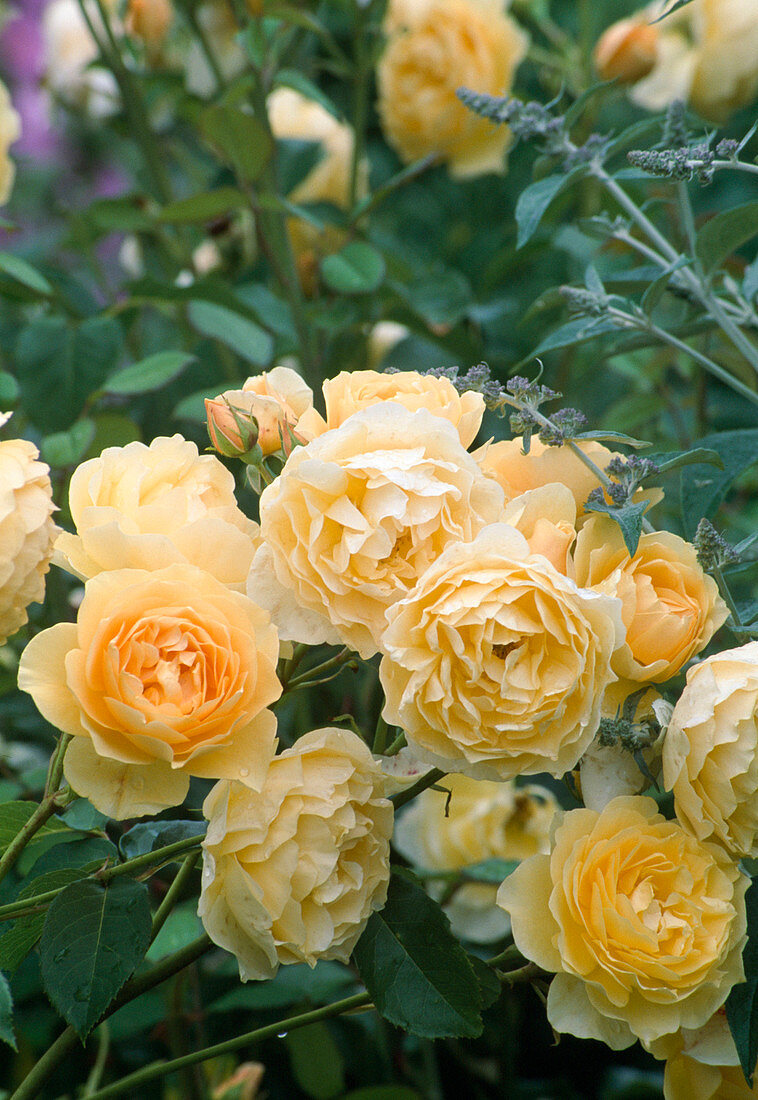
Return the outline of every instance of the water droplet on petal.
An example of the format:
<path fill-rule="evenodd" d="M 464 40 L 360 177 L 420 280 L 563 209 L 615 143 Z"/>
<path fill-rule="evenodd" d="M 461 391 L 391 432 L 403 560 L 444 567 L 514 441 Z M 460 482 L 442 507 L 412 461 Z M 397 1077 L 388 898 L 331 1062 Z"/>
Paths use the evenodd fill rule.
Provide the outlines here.
<path fill-rule="evenodd" d="M 250 769 L 245 767 L 239 768 L 239 773 L 242 778 L 247 778 L 250 774 Z"/>

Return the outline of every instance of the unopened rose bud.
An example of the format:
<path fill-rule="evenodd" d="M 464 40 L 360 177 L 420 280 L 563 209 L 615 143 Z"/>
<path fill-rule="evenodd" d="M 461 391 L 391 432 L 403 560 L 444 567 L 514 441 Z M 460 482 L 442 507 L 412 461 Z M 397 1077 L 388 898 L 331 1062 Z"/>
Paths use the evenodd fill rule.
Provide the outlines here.
<path fill-rule="evenodd" d="M 237 406 L 229 397 L 233 395 L 222 394 L 218 398 L 205 400 L 208 433 L 213 447 L 217 452 L 225 456 L 241 458 L 249 453 L 258 441 L 258 427 L 256 421 L 247 409 Z"/>
<path fill-rule="evenodd" d="M 619 21 L 608 28 L 597 43 L 594 56 L 595 66 L 600 77 L 605 80 L 616 79 L 623 83 L 635 83 L 650 73 L 656 63 L 658 52 L 659 31 L 657 25 L 651 25 L 637 18 L 630 18 Z"/>
<path fill-rule="evenodd" d="M 160 49 L 173 19 L 174 14 L 171 0 L 129 0 L 125 26 L 129 34 L 143 41 L 149 51 L 156 51 Z"/>

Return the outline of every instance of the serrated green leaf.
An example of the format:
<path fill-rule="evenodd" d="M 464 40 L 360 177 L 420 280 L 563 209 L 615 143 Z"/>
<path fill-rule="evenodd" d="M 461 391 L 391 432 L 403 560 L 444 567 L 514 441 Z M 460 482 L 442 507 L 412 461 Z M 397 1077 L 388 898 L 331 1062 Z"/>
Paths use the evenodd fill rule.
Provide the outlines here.
<path fill-rule="evenodd" d="M 231 106 L 216 104 L 205 109 L 199 117 L 199 128 L 206 141 L 218 151 L 226 163 L 231 166 L 241 181 L 248 183 L 256 181 L 264 170 L 273 153 L 273 143 L 265 128 L 258 119 Z"/>
<path fill-rule="evenodd" d="M 286 1045 L 289 1052 L 293 1074 L 298 1084 L 305 1094 L 315 1100 L 330 1100 L 344 1092 L 345 1078 L 342 1056 L 326 1024 L 321 1021 L 288 1033 L 286 1040 Z"/>
<path fill-rule="evenodd" d="M 737 249 L 758 234 L 758 201 L 753 201 L 723 211 L 707 221 L 699 231 L 696 240 L 696 254 L 707 273 L 717 267 Z"/>
<path fill-rule="evenodd" d="M 0 273 L 8 276 L 34 292 L 45 297 L 51 296 L 54 292 L 53 288 L 45 277 L 40 274 L 33 266 L 19 256 L 0 250 Z"/>
<path fill-rule="evenodd" d="M 609 515 L 620 527 L 630 558 L 635 556 L 642 531 L 642 522 L 644 514 L 650 506 L 650 501 L 630 502 L 621 507 L 614 506 L 599 502 L 586 502 L 585 510 Z"/>
<path fill-rule="evenodd" d="M 228 308 L 205 300 L 192 300 L 188 309 L 188 317 L 191 324 L 202 334 L 219 340 L 231 347 L 238 355 L 257 366 L 266 367 L 270 361 L 273 351 L 273 341 L 269 333 L 247 317 Z"/>
<path fill-rule="evenodd" d="M 158 219 L 161 223 L 178 224 L 188 224 L 212 221 L 234 210 L 247 207 L 247 200 L 241 191 L 232 187 L 221 187 L 214 190 L 198 194 L 166 204 L 159 212 Z"/>
<path fill-rule="evenodd" d="M 567 173 L 563 172 L 544 177 L 531 184 L 522 191 L 517 201 L 515 212 L 517 227 L 517 249 L 523 247 L 531 238 L 538 227 L 549 206 L 562 190 L 580 176 L 586 173 L 586 167 L 582 165 Z"/>
<path fill-rule="evenodd" d="M 746 980 L 733 987 L 725 1004 L 728 1024 L 739 1056 L 742 1069 L 749 1086 L 753 1084 L 753 1075 L 758 1057 L 758 882 L 754 877 L 746 895 L 747 925 L 748 940 L 743 952 L 743 962 Z"/>
<path fill-rule="evenodd" d="M 733 481 L 758 461 L 758 429 L 744 429 L 711 434 L 697 441 L 698 445 L 721 456 L 724 465 L 722 470 L 715 469 L 713 465 L 692 465 L 683 470 L 680 479 L 680 493 L 683 525 L 686 537 L 693 538 L 699 520 L 703 517 L 711 518 L 725 497 Z"/>
<path fill-rule="evenodd" d="M 9 986 L 6 978 L 0 973 L 0 1041 L 10 1045 L 15 1052 L 17 1048 L 13 1024 L 13 1008 L 12 999 Z"/>
<path fill-rule="evenodd" d="M 112 395 L 131 396 L 155 391 L 177 378 L 188 365 L 196 360 L 194 356 L 180 351 L 167 351 L 154 354 L 121 370 L 116 374 L 107 379 L 103 387 L 104 392 Z"/>
<path fill-rule="evenodd" d="M 450 931 L 449 922 L 438 905 L 418 886 L 404 877 L 393 875 L 390 881 L 387 904 L 381 911 L 373 913 L 354 951 L 354 958 L 363 981 L 378 1011 L 392 1023 L 421 1037 L 432 1038 L 479 1035 L 483 1027 L 479 1010 L 479 987 L 468 956 Z"/>
<path fill-rule="evenodd" d="M 0 855 L 4 851 L 37 809 L 37 804 L 32 801 L 19 800 L 7 802 L 0 804 Z M 59 819 L 53 816 L 32 836 L 28 843 L 32 845 L 54 833 L 68 831 L 68 827 Z"/>
<path fill-rule="evenodd" d="M 151 915 L 147 889 L 144 885 L 125 878 L 117 878 L 104 886 L 94 881 L 75 882 L 66 889 L 50 904 L 40 942 L 40 969 L 44 989 L 58 1011 L 82 1038 L 86 1036 L 144 957 L 150 941 Z"/>
<path fill-rule="evenodd" d="M 353 241 L 338 252 L 326 257 L 321 264 L 321 272 L 325 283 L 333 290 L 339 293 L 350 294 L 370 293 L 378 288 L 385 276 L 385 265 L 383 257 L 374 247 L 362 241 Z"/>
<path fill-rule="evenodd" d="M 150 821 L 137 824 L 122 836 L 119 846 L 125 859 L 130 859 L 193 837 L 203 837 L 207 827 L 206 821 L 176 820 L 178 821 Z"/>
<path fill-rule="evenodd" d="M 40 446 L 41 457 L 52 467 L 59 468 L 76 465 L 80 462 L 90 446 L 95 436 L 96 427 L 94 421 L 88 418 L 84 418 L 77 421 L 66 431 L 52 434 L 43 439 Z"/>
<path fill-rule="evenodd" d="M 4 930 L 0 938 L 0 969 L 13 973 L 41 937 L 46 918 L 46 910 L 20 918 L 4 926 Z M 31 903 L 34 897 L 47 891 L 67 886 L 84 877 L 84 870 L 72 868 L 63 868 L 39 875 L 20 892 L 17 900 L 28 899 Z"/>

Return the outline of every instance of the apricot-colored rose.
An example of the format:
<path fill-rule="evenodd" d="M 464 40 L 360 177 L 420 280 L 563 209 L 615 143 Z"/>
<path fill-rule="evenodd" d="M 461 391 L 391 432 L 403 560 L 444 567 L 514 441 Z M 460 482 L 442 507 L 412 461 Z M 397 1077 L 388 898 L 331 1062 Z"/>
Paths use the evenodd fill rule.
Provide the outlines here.
<path fill-rule="evenodd" d="M 196 445 L 176 435 L 156 438 L 149 446 L 136 442 L 104 450 L 101 455 L 80 465 L 72 476 L 69 493 L 70 510 L 77 534 L 62 533 L 55 544 L 56 562 L 85 579 L 103 570 L 126 568 L 156 569 L 175 562 L 188 562 L 208 571 L 226 584 L 242 589 L 252 560 L 258 528 L 237 506 L 233 476 L 214 455 L 200 456 Z"/>
<path fill-rule="evenodd" d="M 398 818 L 393 837 L 393 846 L 417 867 L 429 871 L 455 871 L 488 859 L 519 860 L 549 849 L 549 833 L 558 805 L 553 795 L 544 787 L 533 785 L 517 788 L 513 782 L 497 783 L 450 774 L 443 781 L 444 790 L 428 789 L 417 796 Z M 467 883 L 458 888 L 452 898 L 444 907 L 456 935 L 475 942 L 488 942 L 502 938 L 510 929 L 508 917 L 495 905 L 497 886 L 489 883 Z M 447 882 L 430 880 L 427 888 L 437 898 L 446 890 Z"/>
<path fill-rule="evenodd" d="M 378 652 L 388 609 L 411 589 L 419 576 L 449 542 L 470 539 L 484 526 L 500 517 L 503 505 L 502 492 L 495 482 L 485 477 L 463 447 L 451 423 L 422 409 L 412 413 L 398 404 L 386 402 L 353 414 L 338 428 L 293 451 L 276 481 L 265 489 L 260 499 L 261 539 L 247 586 L 252 598 L 269 608 L 283 638 L 311 643 L 322 641 L 347 644 L 366 657 Z"/>
<path fill-rule="evenodd" d="M 385 374 L 372 369 L 341 373 L 323 383 L 323 391 L 326 408 L 326 423 L 321 419 L 322 431 L 339 427 L 353 413 L 387 401 L 398 403 L 411 411 L 423 409 L 450 422 L 457 429 L 462 445 L 467 448 L 473 441 L 480 427 L 485 407 L 482 395 L 470 390 L 460 394 L 449 379 L 424 375 L 412 370 Z"/>
<path fill-rule="evenodd" d="M 149 51 L 156 51 L 161 47 L 173 20 L 174 14 L 171 0 L 129 0 L 125 25 L 127 32 L 143 41 Z"/>
<path fill-rule="evenodd" d="M 515 22 L 505 15 L 500 0 L 426 0 L 414 3 L 392 0 L 389 6 L 386 27 L 391 36 L 377 68 L 379 94 L 378 109 L 385 136 L 403 161 L 408 163 L 434 153 L 447 162 L 450 173 L 460 178 L 504 169 L 505 153 L 510 141 L 510 131 L 476 115 L 462 104 L 455 93 L 461 86 L 500 97 L 509 92 L 516 69 L 526 51 L 528 39 Z"/>
<path fill-rule="evenodd" d="M 583 809 L 568 811 L 555 832 L 551 855 L 536 855 L 523 862 L 501 885 L 497 901 L 511 916 L 513 937 L 522 954 L 555 974 L 547 1001 L 548 1019 L 556 1031 L 602 1040 L 613 1049 L 624 1049 L 638 1037 L 648 1044 L 681 1028 L 699 1028 L 724 1002 L 733 985 L 743 980 L 742 951 L 746 938 L 745 892 L 750 881 L 718 846 L 697 841 L 677 823 L 664 820 L 652 798 L 622 797 L 612 800 L 601 813 Z"/>
<path fill-rule="evenodd" d="M 525 492 L 509 501 L 503 512 L 502 521 L 520 531 L 527 540 L 531 553 L 542 554 L 560 572 L 572 577 L 574 570 L 570 551 L 576 537 L 576 505 L 571 491 L 563 484 L 549 484 L 539 488 Z"/>
<path fill-rule="evenodd" d="M 245 453 L 256 441 L 264 456 L 279 450 L 283 445 L 287 453 L 291 448 L 290 432 L 303 443 L 313 438 L 313 431 L 297 429 L 300 417 L 308 411 L 313 412 L 313 393 L 296 371 L 288 367 L 280 366 L 270 371 L 247 379 L 241 390 L 226 391 L 215 398 L 205 402 L 209 435 L 216 450 L 223 454 L 231 455 Z M 250 418 L 254 418 L 258 427 L 254 426 Z"/>
<path fill-rule="evenodd" d="M 573 494 L 579 517 L 584 513 L 584 505 L 590 493 L 600 485 L 596 474 L 582 462 L 568 446 L 553 447 L 543 444 L 536 438 L 531 438 L 529 454 L 523 454 L 521 438 L 493 443 L 475 455 L 486 474 L 499 482 L 509 500 L 529 490 L 552 483 L 559 483 L 568 487 Z M 614 454 L 597 441 L 586 441 L 579 444 L 580 448 L 600 470 L 604 471 Z"/>
<path fill-rule="evenodd" d="M 12 105 L 9 93 L 5 85 L 0 80 L 0 204 L 6 203 L 10 197 L 15 177 L 15 166 L 8 153 L 9 148 L 19 137 L 21 132 L 20 117 Z"/>
<path fill-rule="evenodd" d="M 676 535 L 666 532 L 642 534 L 634 557 L 630 557 L 619 526 L 607 516 L 595 515 L 587 520 L 578 537 L 574 557 L 577 583 L 621 598 L 627 643 L 615 654 L 613 667 L 619 676 L 632 680 L 661 682 L 669 679 L 706 646 L 715 632 L 728 618 L 728 609 L 719 595 L 715 581 L 703 572 L 692 545 Z"/>
<path fill-rule="evenodd" d="M 386 695 L 385 719 L 404 728 L 409 744 L 419 757 L 442 768 L 479 778 L 502 779 L 545 771 L 560 776 L 574 766 L 591 741 L 598 726 L 601 700 L 606 686 L 615 678 L 610 666 L 611 656 L 623 634 L 618 600 L 579 589 L 574 582 L 557 571 L 543 555 L 531 553 L 526 539 L 513 528 L 498 523 L 484 529 L 473 541 L 449 545 L 420 578 L 416 586 L 387 612 L 388 627 L 383 637 L 380 677 Z"/>
<path fill-rule="evenodd" d="M 37 448 L 27 440 L 13 439 L 0 442 L 0 645 L 28 621 L 27 608 L 33 602 L 41 602 L 45 591 L 45 578 L 53 552 L 53 543 L 58 530 L 52 519 L 54 507 L 48 466 L 39 460 Z"/>
<path fill-rule="evenodd" d="M 620 20 L 605 31 L 596 45 L 594 56 L 595 66 L 602 80 L 618 80 L 624 83 L 633 83 L 648 75 L 654 66 L 657 58 L 658 41 L 660 33 L 659 26 L 650 22 L 644 17 L 637 16 Z"/>
<path fill-rule="evenodd" d="M 717 840 L 736 856 L 758 857 L 758 645 L 758 641 L 713 655 L 688 671 L 686 687 L 675 707 L 663 747 L 664 780 L 666 788 L 674 792 L 676 813 L 683 825 L 701 839 Z"/>
<path fill-rule="evenodd" d="M 327 727 L 307 734 L 271 762 L 259 793 L 234 782 L 220 781 L 206 798 L 203 810 L 210 823 L 204 845 L 202 888 L 198 912 L 212 941 L 236 955 L 242 980 L 272 978 L 280 964 L 305 962 L 313 967 L 318 959 L 338 959 L 346 963 L 372 912 L 384 905 L 389 877 L 389 839 L 392 831 L 393 805 L 383 797 L 383 777 L 367 746 L 351 731 Z"/>
<path fill-rule="evenodd" d="M 46 720 L 74 738 L 65 755 L 64 772 L 72 788 L 114 819 L 138 816 L 183 802 L 191 775 L 213 778 L 232 778 L 259 788 L 275 748 L 276 719 L 267 708 L 282 692 L 275 670 L 280 645 L 269 615 L 246 597 L 227 588 L 209 574 L 189 565 L 175 565 L 153 572 L 126 569 L 102 573 L 87 582 L 76 624 L 61 623 L 41 632 L 26 646 L 19 668 L 19 687 L 30 694 Z"/>

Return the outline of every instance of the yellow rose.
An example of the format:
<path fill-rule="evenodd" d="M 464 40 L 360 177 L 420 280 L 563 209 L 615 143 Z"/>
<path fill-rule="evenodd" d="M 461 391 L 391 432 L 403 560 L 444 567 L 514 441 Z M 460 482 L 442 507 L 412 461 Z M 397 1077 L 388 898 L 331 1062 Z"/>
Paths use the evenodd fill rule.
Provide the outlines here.
<path fill-rule="evenodd" d="M 514 939 L 521 953 L 555 975 L 547 1001 L 547 1017 L 555 1030 L 602 1041 L 616 1051 L 632 1044 L 636 1036 L 648 1044 L 683 1027 L 698 1028 L 723 1004 L 732 986 L 743 980 L 742 951 L 746 938 L 745 892 L 750 881 L 718 846 L 701 843 L 674 822 L 665 821 L 652 798 L 623 797 L 612 800 L 601 813 L 583 809 L 567 812 L 555 832 L 551 855 L 535 855 L 521 864 L 501 885 L 497 902 L 510 914 Z"/>
<path fill-rule="evenodd" d="M 618 80 L 623 83 L 634 83 L 649 73 L 655 65 L 660 31 L 658 25 L 650 22 L 645 16 L 638 15 L 633 17 L 621 20 L 609 27 L 602 35 L 595 49 L 594 58 L 596 68 L 602 80 Z"/>
<path fill-rule="evenodd" d="M 386 320 L 375 323 L 368 334 L 367 359 L 367 366 L 374 371 L 379 368 L 386 357 L 395 346 L 412 335 L 411 331 L 407 326 L 395 321 Z"/>
<path fill-rule="evenodd" d="M 388 609 L 411 589 L 419 576 L 449 542 L 470 539 L 484 526 L 500 517 L 503 505 L 502 492 L 495 482 L 483 476 L 450 423 L 422 409 L 412 413 L 398 404 L 386 402 L 353 414 L 342 425 L 292 453 L 276 481 L 265 489 L 260 500 L 261 540 L 247 585 L 250 596 L 270 609 L 283 639 L 310 642 L 343 642 L 366 657 L 378 652 Z"/>
<path fill-rule="evenodd" d="M 8 154 L 9 147 L 20 137 L 21 132 L 20 117 L 12 105 L 9 93 L 5 85 L 0 80 L 0 204 L 6 203 L 10 197 L 15 177 L 15 166 Z"/>
<path fill-rule="evenodd" d="M 669 679 L 706 646 L 715 632 L 728 618 L 728 609 L 719 595 L 716 582 L 702 571 L 693 545 L 668 532 L 642 534 L 634 557 L 630 557 L 619 526 L 608 517 L 597 515 L 588 519 L 578 537 L 574 557 L 577 583 L 621 598 L 627 643 L 615 654 L 613 666 L 618 675 L 632 680 L 661 682 Z"/>
<path fill-rule="evenodd" d="M 247 452 L 256 441 L 265 457 L 282 448 L 288 453 L 291 448 L 290 432 L 303 443 L 313 438 L 313 432 L 306 430 L 296 430 L 301 416 L 308 411 L 314 412 L 311 389 L 295 371 L 280 365 L 271 371 L 247 379 L 241 390 L 226 391 L 212 400 L 206 399 L 205 403 L 209 434 L 214 448 L 221 453 L 233 456 Z"/>
<path fill-rule="evenodd" d="M 323 431 L 339 427 L 353 413 L 387 401 L 398 403 L 413 412 L 422 408 L 451 422 L 457 430 L 463 447 L 468 447 L 473 441 L 480 427 L 485 407 L 482 395 L 471 390 L 460 394 L 450 380 L 444 377 L 438 378 L 413 371 L 406 371 L 385 374 L 374 370 L 361 370 L 350 372 L 343 372 L 323 383 L 323 391 L 326 408 L 326 422 L 321 421 Z"/>
<path fill-rule="evenodd" d="M 262 789 L 256 793 L 238 783 L 222 781 L 209 794 L 202 809 L 210 824 L 205 841 L 201 896 L 198 912 L 212 941 L 237 956 L 241 980 L 272 978 L 280 964 L 305 962 L 313 967 L 318 959 L 336 959 L 346 963 L 372 912 L 384 904 L 389 876 L 389 839 L 392 832 L 393 806 L 383 795 L 383 777 L 367 746 L 351 731 L 329 728 L 309 732 L 270 763 Z"/>
<path fill-rule="evenodd" d="M 52 519 L 54 506 L 48 466 L 40 461 L 36 447 L 26 440 L 14 439 L 0 442 L 0 591 L 0 645 L 28 621 L 27 609 L 30 603 L 43 601 L 45 589 L 45 578 L 53 552 L 53 542 L 58 530 Z"/>
<path fill-rule="evenodd" d="M 41 714 L 57 728 L 74 737 L 65 756 L 65 776 L 74 790 L 90 799 L 103 812 L 118 819 L 152 813 L 183 802 L 192 775 L 210 778 L 230 778 L 259 787 L 275 747 L 276 719 L 266 708 L 282 694 L 277 676 L 278 638 L 268 614 L 246 597 L 231 591 L 210 575 L 192 566 L 174 565 L 158 571 L 120 570 L 104 573 L 87 582 L 76 624 L 61 623 L 39 633 L 25 648 L 19 668 L 19 688 L 31 694 Z"/>
<path fill-rule="evenodd" d="M 55 545 L 56 563 L 85 579 L 101 571 L 124 568 L 158 569 L 174 562 L 188 562 L 208 571 L 226 584 L 242 589 L 252 560 L 258 529 L 237 507 L 233 475 L 212 455 L 200 456 L 195 444 L 176 435 L 156 438 L 149 446 L 136 442 L 104 450 L 101 455 L 80 465 L 72 476 L 69 493 L 70 512 L 77 534 L 61 533 Z"/>
<path fill-rule="evenodd" d="M 684 1029 L 648 1046 L 656 1058 L 666 1058 L 664 1081 L 664 1100 L 747 1100 L 758 1096 L 758 1080 L 752 1089 L 747 1084 L 740 1067 L 738 1054 L 728 1026 L 725 1010 L 721 1007 L 703 1027 L 694 1030 Z"/>
<path fill-rule="evenodd" d="M 513 782 L 497 783 L 451 775 L 443 780 L 444 791 L 428 789 L 417 796 L 396 822 L 393 843 L 398 852 L 416 866 L 428 871 L 455 871 L 488 859 L 519 860 L 549 849 L 549 832 L 558 805 L 554 797 L 546 788 L 534 785 L 517 788 Z M 496 884 L 468 883 L 458 888 L 450 901 L 443 906 L 456 935 L 474 942 L 491 942 L 508 934 L 510 927 L 507 917 L 495 904 L 497 889 Z M 431 881 L 428 889 L 437 898 L 444 892 L 447 883 Z"/>
<path fill-rule="evenodd" d="M 713 655 L 688 671 L 686 687 L 675 707 L 663 747 L 663 770 L 665 786 L 674 793 L 676 813 L 683 825 L 699 838 L 719 841 L 736 856 L 758 857 L 758 644 L 758 641 Z"/>
<path fill-rule="evenodd" d="M 550 447 L 532 437 L 529 454 L 523 454 L 521 438 L 493 443 L 483 448 L 475 456 L 486 474 L 499 482 L 509 500 L 529 490 L 553 483 L 559 483 L 568 487 L 574 496 L 578 515 L 582 515 L 589 494 L 600 485 L 596 474 L 581 461 L 568 446 Z M 579 444 L 581 449 L 602 471 L 614 457 L 613 453 L 596 441 L 586 441 Z"/>
<path fill-rule="evenodd" d="M 543 555 L 531 554 L 526 539 L 512 527 L 496 524 L 484 529 L 473 541 L 449 545 L 420 578 L 418 584 L 388 612 L 380 675 L 386 698 L 384 717 L 405 729 L 408 743 L 420 758 L 439 767 L 480 778 L 501 779 L 542 772 L 560 776 L 575 765 L 592 740 L 599 723 L 601 696 L 614 677 L 609 662 L 622 634 L 619 601 L 582 590 L 555 569 Z"/>
<path fill-rule="evenodd" d="M 386 27 L 391 36 L 377 67 L 379 116 L 386 138 L 404 162 L 411 162 L 433 153 L 446 161 L 453 177 L 475 176 L 490 171 L 502 171 L 510 136 L 509 129 L 479 117 L 462 104 L 455 93 L 461 86 L 500 97 L 510 90 L 515 70 L 527 51 L 527 36 L 503 11 L 499 0 L 434 0 L 414 4 L 390 3 Z"/>
<path fill-rule="evenodd" d="M 526 539 L 532 554 L 542 554 L 560 572 L 573 577 L 573 563 L 570 551 L 576 537 L 576 506 L 572 493 L 566 486 L 559 484 L 550 484 L 525 492 L 509 501 L 503 512 L 502 521 L 520 531 Z"/>

